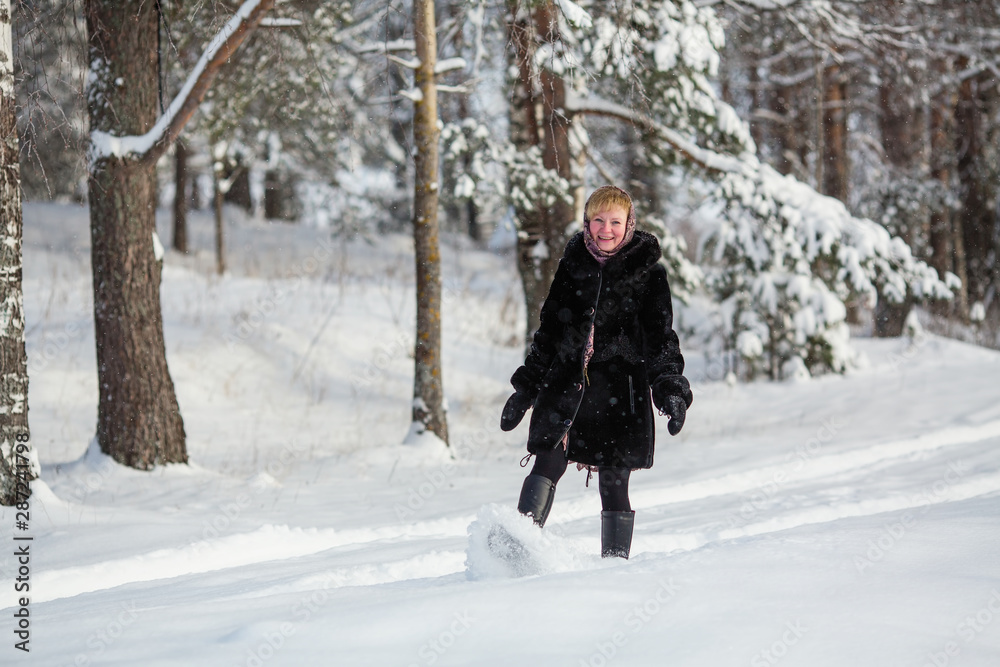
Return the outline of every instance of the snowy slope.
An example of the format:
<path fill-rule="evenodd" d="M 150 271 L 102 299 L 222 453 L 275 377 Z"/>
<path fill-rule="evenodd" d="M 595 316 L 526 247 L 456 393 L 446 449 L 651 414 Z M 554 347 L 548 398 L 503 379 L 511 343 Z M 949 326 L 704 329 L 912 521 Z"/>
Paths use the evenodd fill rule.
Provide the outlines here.
<path fill-rule="evenodd" d="M 544 539 L 548 545 L 539 574 L 517 578 L 491 574 L 469 529 L 498 509 L 516 504 L 527 421 L 510 434 L 498 431 L 498 415 L 521 355 L 518 342 L 523 314 L 512 259 L 477 251 L 452 238 L 445 249 L 445 381 L 455 462 L 430 446 L 400 446 L 408 426 L 412 365 L 412 260 L 405 237 L 332 243 L 313 230 L 243 221 L 229 225 L 232 274 L 212 277 L 208 220 L 194 218 L 195 257 L 167 256 L 162 293 L 169 363 L 183 411 L 192 464 L 141 472 L 121 468 L 89 446 L 96 417 L 96 379 L 90 306 L 86 211 L 70 207 L 31 205 L 25 211 L 25 271 L 32 433 L 44 467 L 31 508 L 31 653 L 13 650 L 13 511 L 1 510 L 3 664 L 60 665 L 617 665 L 992 666 L 1000 663 L 1000 485 L 1000 354 L 943 339 L 856 341 L 870 363 L 853 374 L 803 383 L 736 385 L 714 382 L 695 351 L 687 355 L 696 398 L 682 435 L 672 439 L 660 423 L 656 466 L 633 476 L 635 539 L 631 561 L 601 560 L 599 553 L 599 498 L 582 473 L 569 472 L 560 484 Z"/>

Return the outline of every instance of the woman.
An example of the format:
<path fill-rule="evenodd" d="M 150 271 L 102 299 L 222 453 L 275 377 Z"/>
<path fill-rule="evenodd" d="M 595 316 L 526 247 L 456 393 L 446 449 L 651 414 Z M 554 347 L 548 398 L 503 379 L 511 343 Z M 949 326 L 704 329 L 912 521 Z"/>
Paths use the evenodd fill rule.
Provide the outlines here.
<path fill-rule="evenodd" d="M 671 297 L 658 242 L 652 234 L 635 230 L 635 211 L 630 195 L 620 188 L 605 185 L 591 193 L 584 210 L 584 230 L 570 238 L 541 311 L 540 324 L 525 362 L 510 378 L 515 391 L 505 404 L 500 427 L 507 432 L 516 427 L 529 407 L 533 408 L 526 448 L 537 458 L 522 487 L 517 509 L 542 527 L 550 511 L 557 483 L 570 461 L 598 472 L 602 509 L 602 556 L 629 557 L 634 517 L 627 494 L 630 471 L 653 466 L 654 433 L 652 405 L 669 418 L 668 431 L 675 436 L 680 430 L 693 397 L 688 382 L 683 376 L 684 363 L 673 327 Z"/>

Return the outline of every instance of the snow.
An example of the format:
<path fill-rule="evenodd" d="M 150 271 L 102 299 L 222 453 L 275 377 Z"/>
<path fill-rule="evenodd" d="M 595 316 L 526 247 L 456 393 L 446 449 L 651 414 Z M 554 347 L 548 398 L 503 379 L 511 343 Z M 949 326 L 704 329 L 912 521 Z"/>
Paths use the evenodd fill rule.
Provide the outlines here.
<path fill-rule="evenodd" d="M 985 307 L 982 301 L 977 301 L 970 307 L 970 315 L 969 317 L 972 322 L 982 322 L 985 318 Z"/>
<path fill-rule="evenodd" d="M 32 435 L 43 468 L 31 504 L 30 655 L 4 647 L 5 663 L 48 665 L 527 665 L 826 666 L 994 666 L 1000 653 L 1000 523 L 998 353 L 926 334 L 897 340 L 854 339 L 870 363 L 857 370 L 804 382 L 732 384 L 689 345 L 685 350 L 695 397 L 682 434 L 672 439 L 658 419 L 656 465 L 631 477 L 635 532 L 631 560 L 600 559 L 600 500 L 572 467 L 560 483 L 548 525 L 541 533 L 515 513 L 528 420 L 508 434 L 497 428 L 510 374 L 522 360 L 523 309 L 513 255 L 487 253 L 458 238 L 443 236 L 443 357 L 452 449 L 402 443 L 411 426 L 413 297 L 412 242 L 404 236 L 332 240 L 322 230 L 229 217 L 227 224 L 230 274 L 215 277 L 210 215 L 190 213 L 190 257 L 167 250 L 161 290 L 168 359 L 185 421 L 191 463 L 142 472 L 118 466 L 92 443 L 97 401 L 86 208 L 28 203 L 25 209 L 24 275 Z M 540 560 L 520 577 L 497 566 L 483 548 L 483 528 L 500 522 L 519 532 Z M 9 629 L 14 611 L 12 509 L 2 508 L 1 615 Z M 161 212 L 158 233 L 169 239 L 169 219 Z"/>
<path fill-rule="evenodd" d="M 584 29 L 588 29 L 592 27 L 593 21 L 589 13 L 572 0 L 555 0 L 556 4 L 565 18 L 572 25 Z"/>
<path fill-rule="evenodd" d="M 419 88 L 412 88 L 414 89 L 401 90 L 397 92 L 400 96 L 410 100 L 415 103 L 420 103 L 423 99 L 423 91 Z"/>
<path fill-rule="evenodd" d="M 152 241 L 154 253 L 154 258 L 158 261 L 162 261 L 165 255 L 165 250 L 159 237 L 155 230 L 152 234 Z"/>
<path fill-rule="evenodd" d="M 440 59 L 435 66 L 435 74 L 442 74 L 454 70 L 465 69 L 467 66 L 465 59 L 460 57 Z"/>
<path fill-rule="evenodd" d="M 261 27 L 278 28 L 287 28 L 302 27 L 303 23 L 301 20 L 288 18 L 264 17 L 258 25 Z"/>

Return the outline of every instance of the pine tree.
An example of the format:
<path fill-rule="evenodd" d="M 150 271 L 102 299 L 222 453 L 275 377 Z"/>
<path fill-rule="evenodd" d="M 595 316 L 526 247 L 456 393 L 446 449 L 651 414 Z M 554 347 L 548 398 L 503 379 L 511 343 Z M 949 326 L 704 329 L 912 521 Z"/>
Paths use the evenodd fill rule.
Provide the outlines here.
<path fill-rule="evenodd" d="M 274 0 L 248 0 L 209 46 L 181 94 L 172 103 L 165 116 L 158 118 L 158 78 L 156 54 L 157 3 L 88 0 L 85 9 L 92 77 L 88 89 L 91 135 L 89 198 L 91 218 L 91 245 L 99 396 L 97 438 L 102 451 L 125 465 L 145 470 L 159 464 L 187 462 L 184 426 L 166 361 L 159 291 L 160 287 L 162 247 L 155 235 L 155 192 L 154 167 L 202 101 L 220 67 L 271 8 Z"/>
<path fill-rule="evenodd" d="M 413 0 L 413 20 L 416 56 L 413 123 L 415 171 L 413 219 L 416 273 L 417 312 L 412 420 L 417 432 L 429 431 L 448 444 L 448 436 L 443 387 L 443 368 L 441 354 L 441 266 L 438 231 L 439 143 L 436 78 L 437 52 L 436 25 L 433 0 Z"/>

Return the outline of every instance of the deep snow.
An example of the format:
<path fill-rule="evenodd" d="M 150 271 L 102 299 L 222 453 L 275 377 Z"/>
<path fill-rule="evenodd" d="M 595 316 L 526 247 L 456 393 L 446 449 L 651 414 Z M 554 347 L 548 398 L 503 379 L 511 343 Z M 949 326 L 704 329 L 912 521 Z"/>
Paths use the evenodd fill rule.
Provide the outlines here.
<path fill-rule="evenodd" d="M 185 420 L 191 464 L 140 472 L 117 466 L 91 445 L 97 405 L 86 209 L 33 203 L 25 208 L 25 279 L 32 435 L 44 468 L 31 505 L 30 654 L 14 649 L 13 510 L 0 510 L 3 663 L 41 665 L 612 665 L 992 666 L 1000 663 L 1000 465 L 1000 353 L 930 336 L 909 340 L 855 340 L 869 363 L 846 376 L 794 383 L 727 384 L 691 349 L 686 350 L 696 398 L 682 434 L 672 439 L 658 421 L 656 466 L 633 475 L 632 504 L 637 511 L 633 557 L 628 562 L 599 559 L 599 499 L 582 472 L 567 472 L 540 544 L 539 574 L 513 578 L 489 566 L 475 535 L 482 522 L 509 519 L 525 471 L 519 467 L 527 421 L 510 434 L 498 430 L 509 375 L 520 362 L 522 309 L 512 257 L 477 251 L 460 239 L 445 240 L 445 385 L 455 462 L 429 443 L 405 447 L 412 377 L 413 269 L 408 238 L 332 241 L 316 230 L 233 218 L 228 226 L 231 274 L 211 276 L 209 220 L 193 216 L 194 257 L 167 254 L 162 291 L 168 358 Z"/>

